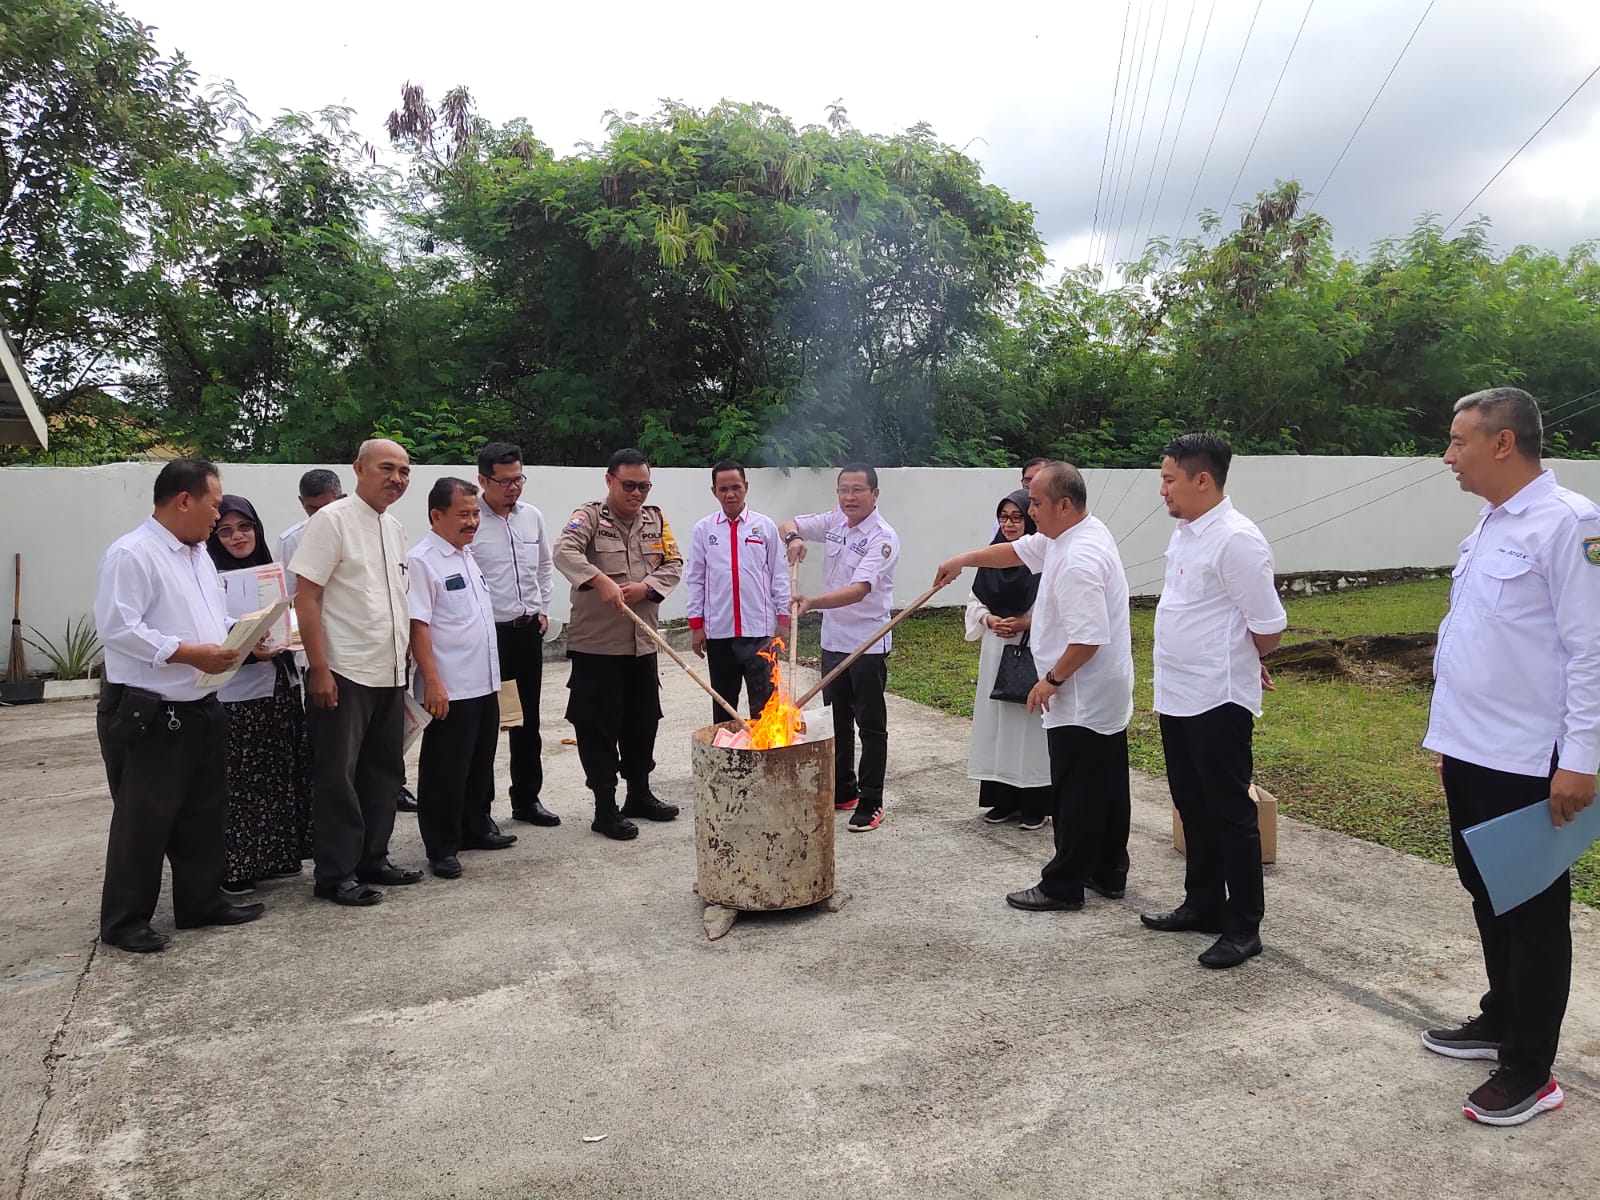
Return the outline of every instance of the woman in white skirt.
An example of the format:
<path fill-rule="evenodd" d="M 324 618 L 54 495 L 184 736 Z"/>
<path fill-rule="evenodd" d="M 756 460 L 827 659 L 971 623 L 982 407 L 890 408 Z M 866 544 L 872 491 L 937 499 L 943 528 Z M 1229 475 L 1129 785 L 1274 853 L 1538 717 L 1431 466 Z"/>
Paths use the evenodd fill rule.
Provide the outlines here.
<path fill-rule="evenodd" d="M 1018 816 L 1024 829 L 1041 829 L 1050 811 L 1050 769 L 1046 736 L 1039 716 L 1028 713 L 1024 704 L 990 699 L 1004 646 L 1019 642 L 1031 625 L 1031 614 L 1040 578 L 1021 565 L 1010 568 L 979 568 L 966 611 L 966 640 L 981 640 L 979 671 L 974 705 L 968 777 L 980 781 L 978 805 L 989 810 L 984 819 L 996 824 Z M 1026 490 L 1017 490 L 1001 501 L 997 509 L 998 530 L 992 542 L 1013 541 L 1036 528 L 1028 515 L 1029 497 Z"/>

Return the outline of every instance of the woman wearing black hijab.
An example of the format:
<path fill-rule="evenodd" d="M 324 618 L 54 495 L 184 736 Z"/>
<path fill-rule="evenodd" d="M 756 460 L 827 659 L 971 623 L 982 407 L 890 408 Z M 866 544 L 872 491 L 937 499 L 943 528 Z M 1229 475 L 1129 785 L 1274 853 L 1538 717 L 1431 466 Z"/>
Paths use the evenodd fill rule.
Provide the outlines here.
<path fill-rule="evenodd" d="M 1042 828 L 1050 807 L 1050 770 L 1046 736 L 1039 717 L 1028 713 L 1024 704 L 990 699 L 1005 645 L 1018 643 L 1031 625 L 1031 614 L 1040 578 L 1022 565 L 1009 568 L 980 568 L 976 575 L 966 613 L 966 640 L 982 640 L 969 758 L 969 778 L 980 781 L 979 805 L 990 810 L 984 819 L 994 824 L 1018 816 L 1024 829 Z M 1029 494 L 1019 489 L 1000 501 L 996 511 L 998 527 L 992 544 L 1014 540 L 1037 529 L 1028 514 Z"/>
<path fill-rule="evenodd" d="M 255 881 L 297 875 L 311 850 L 309 752 L 292 654 L 286 649 L 266 661 L 249 658 L 218 695 L 229 715 L 228 799 L 225 819 L 226 881 L 224 891 L 236 895 L 252 892 Z M 223 496 L 217 522 L 206 545 L 220 574 L 251 569 L 273 563 L 260 519 L 251 503 L 238 495 Z M 228 590 L 229 616 L 240 617 L 255 607 L 253 590 L 235 587 Z"/>

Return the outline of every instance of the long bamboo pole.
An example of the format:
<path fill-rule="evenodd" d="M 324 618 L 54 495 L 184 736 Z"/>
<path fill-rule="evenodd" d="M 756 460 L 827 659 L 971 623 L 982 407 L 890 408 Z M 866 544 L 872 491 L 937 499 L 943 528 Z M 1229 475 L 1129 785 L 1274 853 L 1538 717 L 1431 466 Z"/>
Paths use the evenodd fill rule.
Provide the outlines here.
<path fill-rule="evenodd" d="M 628 605 L 623 605 L 622 610 L 663 650 L 725 711 L 743 727 L 744 721 L 735 707 L 728 702 L 684 660 L 665 638 Z"/>
<path fill-rule="evenodd" d="M 852 652 L 796 702 L 796 708 L 803 710 L 805 705 L 852 664 L 857 659 L 904 620 L 929 600 L 943 585 L 934 585 L 895 616 Z"/>

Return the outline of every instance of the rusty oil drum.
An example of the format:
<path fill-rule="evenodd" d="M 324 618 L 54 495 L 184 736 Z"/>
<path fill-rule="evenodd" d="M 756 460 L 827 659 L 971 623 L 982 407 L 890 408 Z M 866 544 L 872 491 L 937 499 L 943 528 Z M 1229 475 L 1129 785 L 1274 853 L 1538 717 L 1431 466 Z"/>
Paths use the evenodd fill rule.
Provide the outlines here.
<path fill-rule="evenodd" d="M 719 726 L 708 726 L 691 734 L 691 762 L 698 789 L 695 823 L 698 895 L 704 903 L 745 911 L 770 911 L 809 906 L 828 899 L 835 892 L 834 876 L 833 739 L 830 731 L 818 730 L 816 739 L 770 750 L 744 750 L 713 746 L 712 740 Z"/>

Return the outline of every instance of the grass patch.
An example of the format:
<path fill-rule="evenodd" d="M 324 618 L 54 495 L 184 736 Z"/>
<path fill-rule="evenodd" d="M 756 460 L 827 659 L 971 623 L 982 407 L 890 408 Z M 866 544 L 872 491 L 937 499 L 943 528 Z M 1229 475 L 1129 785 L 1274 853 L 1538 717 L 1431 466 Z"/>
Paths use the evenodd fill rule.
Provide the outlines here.
<path fill-rule="evenodd" d="M 1257 779 L 1280 799 L 1285 815 L 1441 863 L 1451 862 L 1447 816 L 1431 753 L 1420 749 L 1427 722 L 1430 692 L 1426 687 L 1370 681 L 1311 680 L 1284 673 L 1276 677 L 1277 691 L 1267 696 L 1254 741 Z M 889 659 L 889 691 L 953 715 L 971 717 L 977 673 L 978 645 L 964 641 L 961 609 L 947 608 L 915 614 L 895 630 L 895 648 Z M 1424 580 L 1287 601 L 1287 642 L 1365 634 L 1425 632 L 1435 630 L 1447 607 L 1449 580 Z M 1164 765 L 1152 699 L 1151 660 L 1154 611 L 1137 610 L 1131 615 L 1135 669 L 1135 709 L 1129 732 L 1133 767 L 1160 778 Z M 1600 908 L 1600 846 L 1580 858 L 1573 871 L 1574 896 L 1582 902 Z M 819 654 L 817 625 L 802 623 L 801 653 Z"/>

